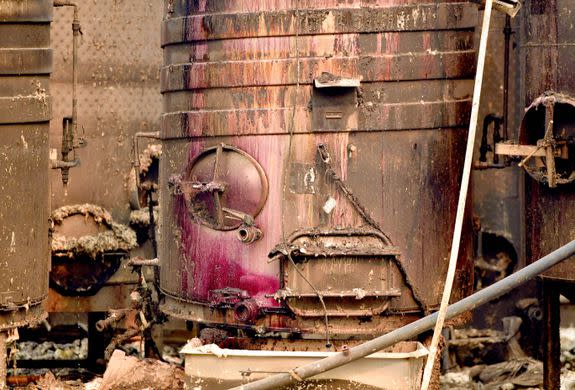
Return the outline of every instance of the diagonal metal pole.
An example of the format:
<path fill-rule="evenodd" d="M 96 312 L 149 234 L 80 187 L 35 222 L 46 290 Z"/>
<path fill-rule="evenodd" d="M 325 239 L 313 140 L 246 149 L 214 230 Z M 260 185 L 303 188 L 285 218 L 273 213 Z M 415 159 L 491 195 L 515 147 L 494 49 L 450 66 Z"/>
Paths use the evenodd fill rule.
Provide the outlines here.
<path fill-rule="evenodd" d="M 460 245 L 464 219 L 473 159 L 475 141 L 478 119 L 487 47 L 493 0 L 486 0 L 477 63 L 477 67 L 475 80 L 469 129 L 461 183 L 454 229 L 451 248 L 450 256 L 441 303 L 438 312 L 438 316 L 429 350 L 430 352 L 427 359 L 422 380 L 421 390 L 428 390 L 433 373 L 435 360 L 437 353 L 438 345 L 445 319 L 447 309 L 451 295 L 458 261 Z"/>
<path fill-rule="evenodd" d="M 273 389 L 298 382 L 352 362 L 391 346 L 398 342 L 414 338 L 420 334 L 433 328 L 437 320 L 438 313 L 434 313 L 403 327 L 354 347 L 345 352 L 341 352 L 326 358 L 293 369 L 286 373 L 277 374 L 263 379 L 234 388 L 233 390 L 262 390 Z M 448 307 L 446 313 L 446 318 L 449 319 L 476 308 L 511 291 L 557 264 L 575 254 L 575 240 L 574 240 L 535 262 L 499 281 Z"/>

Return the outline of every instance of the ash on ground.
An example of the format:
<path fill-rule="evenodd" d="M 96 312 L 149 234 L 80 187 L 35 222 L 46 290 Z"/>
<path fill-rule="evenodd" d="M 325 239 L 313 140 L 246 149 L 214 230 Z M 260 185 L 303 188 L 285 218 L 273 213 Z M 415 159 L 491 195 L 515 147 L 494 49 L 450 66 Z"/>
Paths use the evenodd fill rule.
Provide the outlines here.
<path fill-rule="evenodd" d="M 88 339 L 86 338 L 74 340 L 72 343 L 67 343 L 61 344 L 49 341 L 47 341 L 40 343 L 32 341 L 27 341 L 17 342 L 13 352 L 13 358 L 17 360 L 82 360 L 87 358 L 88 354 Z"/>
<path fill-rule="evenodd" d="M 145 359 L 129 355 L 124 351 L 116 349 L 107 365 L 106 371 L 103 376 L 96 376 L 79 368 L 53 369 L 17 369 L 17 375 L 30 377 L 34 377 L 33 383 L 20 387 L 16 386 L 13 388 L 32 390 L 110 390 L 114 389 L 135 390 L 153 389 L 158 390 L 186 389 L 186 377 L 181 366 L 183 361 L 179 354 L 179 349 L 167 345 L 163 350 L 163 358 L 167 362 L 151 359 Z M 33 359 L 55 359 L 58 350 L 68 351 L 65 356 L 79 359 L 87 357 L 87 349 L 82 349 L 83 344 L 87 344 L 87 339 L 67 344 L 21 342 L 19 346 L 23 349 L 18 353 L 19 358 Z M 14 375 L 13 368 L 8 375 Z M 139 351 L 129 351 L 137 355 Z"/>
<path fill-rule="evenodd" d="M 529 358 L 511 360 L 491 365 L 479 365 L 456 369 L 441 376 L 441 390 L 484 390 L 543 389 L 543 366 L 542 362 Z M 561 348 L 560 360 L 562 365 L 561 378 L 561 390 L 575 390 L 575 326 L 560 328 Z"/>

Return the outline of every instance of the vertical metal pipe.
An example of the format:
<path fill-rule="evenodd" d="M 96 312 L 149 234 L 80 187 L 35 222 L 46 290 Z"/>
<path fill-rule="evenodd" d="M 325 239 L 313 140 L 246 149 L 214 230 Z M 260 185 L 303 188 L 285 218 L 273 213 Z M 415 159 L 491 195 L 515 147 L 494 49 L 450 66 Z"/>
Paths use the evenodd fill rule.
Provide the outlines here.
<path fill-rule="evenodd" d="M 504 97 L 503 106 L 503 139 L 505 140 L 509 139 L 508 135 L 509 101 L 509 78 L 510 56 L 510 42 L 512 33 L 511 24 L 511 15 L 506 15 L 505 27 L 503 28 L 505 42 L 504 53 L 504 82 L 503 99 Z"/>
<path fill-rule="evenodd" d="M 81 29 L 78 17 L 78 9 L 77 5 L 73 5 L 73 20 L 72 24 L 73 36 L 73 73 L 72 96 L 72 125 L 73 129 L 72 138 L 72 144 L 73 142 L 73 138 L 77 133 L 77 116 L 78 112 L 77 107 L 77 95 L 78 73 L 78 45 L 79 37 L 81 33 Z M 74 150 L 73 143 L 72 145 L 71 145 Z"/>
<path fill-rule="evenodd" d="M 66 0 L 54 0 L 54 6 L 58 7 L 69 6 L 73 7 L 73 12 L 72 31 L 73 35 L 72 60 L 72 111 L 71 126 L 68 126 L 68 119 L 64 118 L 62 142 L 62 152 L 61 150 L 63 164 L 59 167 L 61 170 L 63 184 L 66 189 L 69 179 L 69 172 L 70 168 L 77 165 L 75 154 L 74 138 L 77 133 L 78 116 L 77 101 L 78 67 L 78 52 L 79 38 L 81 34 L 81 28 L 78 15 L 79 15 L 77 3 Z M 65 164 L 67 163 L 76 163 L 74 164 Z"/>
<path fill-rule="evenodd" d="M 560 360 L 560 336 L 559 332 L 560 322 L 559 286 L 554 285 L 553 281 L 544 278 L 541 283 L 544 307 L 543 334 L 544 375 L 544 389 L 560 389 L 560 383 L 561 365 Z"/>

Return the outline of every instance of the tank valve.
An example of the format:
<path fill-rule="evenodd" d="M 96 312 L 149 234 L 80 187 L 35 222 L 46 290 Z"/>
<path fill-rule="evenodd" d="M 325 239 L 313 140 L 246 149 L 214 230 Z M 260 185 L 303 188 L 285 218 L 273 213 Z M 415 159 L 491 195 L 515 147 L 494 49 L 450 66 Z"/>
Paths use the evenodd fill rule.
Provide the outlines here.
<path fill-rule="evenodd" d="M 249 244 L 254 242 L 260 239 L 263 235 L 261 230 L 255 226 L 244 225 L 239 228 L 237 232 L 237 236 L 238 240 L 245 244 Z"/>
<path fill-rule="evenodd" d="M 256 319 L 260 317 L 261 312 L 260 309 L 260 305 L 253 299 L 245 299 L 235 305 L 234 309 L 234 313 L 236 318 L 239 322 L 246 323 L 254 323 Z"/>

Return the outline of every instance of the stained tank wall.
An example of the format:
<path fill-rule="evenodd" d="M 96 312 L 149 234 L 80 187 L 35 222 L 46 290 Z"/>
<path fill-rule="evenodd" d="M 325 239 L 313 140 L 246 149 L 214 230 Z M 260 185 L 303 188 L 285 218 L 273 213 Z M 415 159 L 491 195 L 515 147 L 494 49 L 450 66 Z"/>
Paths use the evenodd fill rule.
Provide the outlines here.
<path fill-rule="evenodd" d="M 525 18 L 522 47 L 525 63 L 525 75 L 524 86 L 526 107 L 542 94 L 549 91 L 575 96 L 575 79 L 572 69 L 575 53 L 573 44 L 575 43 L 575 28 L 572 22 L 575 2 L 571 0 L 531 0 L 526 2 L 524 9 Z M 574 239 L 575 225 L 575 209 L 573 205 L 575 194 L 574 184 L 561 185 L 556 188 L 550 188 L 526 175 L 525 181 L 526 201 L 525 209 L 526 221 L 526 251 L 528 263 L 534 261 L 558 247 Z M 575 263 L 567 261 L 553 268 L 545 275 L 554 279 L 571 280 L 575 279 Z M 569 132 L 573 130 L 573 121 L 570 120 Z M 524 142 L 529 134 L 522 134 Z"/>
<path fill-rule="evenodd" d="M 316 165 L 317 145 L 323 142 L 331 152 L 335 169 L 400 250 L 401 259 L 411 280 L 431 309 L 438 304 L 447 266 L 469 117 L 475 59 L 473 36 L 478 13 L 475 5 L 455 2 L 375 1 L 268 1 L 253 3 L 190 1 L 166 1 L 163 30 L 164 66 L 160 77 L 165 109 L 162 118 L 163 157 L 161 162 L 162 214 L 160 249 L 162 289 L 174 303 L 169 309 L 170 313 L 205 322 L 223 322 L 231 319 L 207 307 L 210 290 L 232 287 L 247 290 L 251 295 L 264 298 L 280 287 L 280 265 L 267 262 L 267 252 L 297 229 L 314 227 L 359 226 L 365 224 L 344 197 L 333 188 L 326 192 L 302 191 L 285 184 L 302 167 Z M 182 173 L 202 149 L 221 143 L 231 144 L 251 154 L 262 166 L 269 181 L 269 198 L 255 222 L 264 232 L 263 238 L 250 246 L 237 241 L 234 232 L 215 231 L 194 221 L 182 200 L 169 195 L 169 178 Z M 313 80 L 323 72 L 361 80 L 353 113 L 336 130 L 318 127 L 313 121 Z M 366 336 L 370 327 L 382 331 L 386 321 L 391 329 L 414 318 L 396 316 L 392 313 L 416 313 L 420 310 L 403 284 L 401 297 L 392 301 L 390 314 L 360 328 Z M 460 257 L 454 301 L 468 293 L 471 287 L 472 259 L 467 223 Z M 337 206 L 328 216 L 321 210 L 328 196 L 335 198 Z M 301 322 L 298 327 L 313 333 L 322 328 Z M 291 161 L 285 161 L 293 131 Z M 267 297 L 266 306 L 275 308 L 278 304 Z M 297 326 L 279 321 L 275 326 Z"/>
<path fill-rule="evenodd" d="M 52 70 L 52 51 L 50 47 L 50 23 L 52 19 L 52 0 L 23 0 L 19 1 L 0 1 L 0 166 L 0 291 L 0 330 L 37 322 L 43 315 L 43 304 L 48 292 L 48 273 L 50 261 L 48 241 L 49 192 L 48 138 L 52 99 L 50 94 L 49 77 Z"/>

